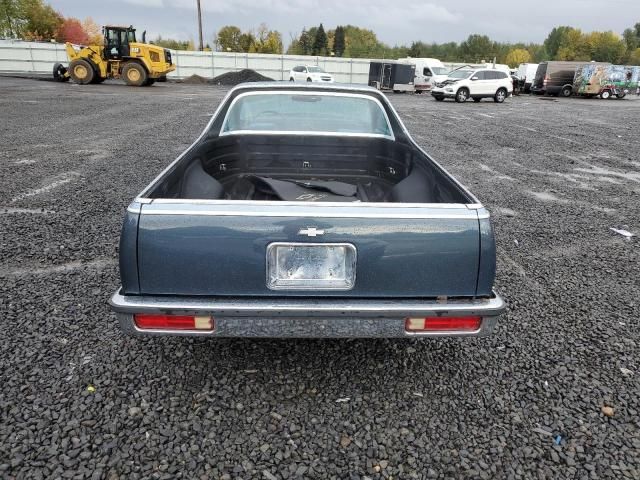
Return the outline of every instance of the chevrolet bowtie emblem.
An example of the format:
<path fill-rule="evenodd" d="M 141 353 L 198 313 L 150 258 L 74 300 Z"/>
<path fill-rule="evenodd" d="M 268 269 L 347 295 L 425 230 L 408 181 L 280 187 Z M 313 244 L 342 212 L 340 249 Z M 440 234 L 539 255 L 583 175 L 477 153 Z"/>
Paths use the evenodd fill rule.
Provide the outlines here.
<path fill-rule="evenodd" d="M 309 237 L 315 237 L 319 235 L 323 235 L 325 233 L 324 230 L 319 230 L 314 227 L 307 227 L 306 229 L 302 229 L 297 233 L 300 235 L 305 235 Z"/>

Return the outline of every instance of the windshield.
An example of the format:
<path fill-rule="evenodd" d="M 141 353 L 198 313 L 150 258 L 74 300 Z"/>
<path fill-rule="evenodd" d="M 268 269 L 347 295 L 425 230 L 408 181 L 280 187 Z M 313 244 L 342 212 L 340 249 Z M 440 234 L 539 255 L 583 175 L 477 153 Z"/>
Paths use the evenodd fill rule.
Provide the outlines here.
<path fill-rule="evenodd" d="M 468 77 L 472 74 L 472 71 L 466 70 L 458 70 L 451 72 L 448 77 L 451 78 L 460 79 L 464 79 Z"/>
<path fill-rule="evenodd" d="M 435 75 L 445 75 L 449 73 L 449 71 L 447 68 L 441 67 L 433 67 L 432 69 Z"/>
<path fill-rule="evenodd" d="M 221 135 L 237 133 L 291 133 L 351 135 L 358 136 L 381 136 L 393 138 L 392 131 L 386 114 L 380 102 L 367 95 L 319 92 L 295 92 L 291 91 L 277 92 L 244 93 L 233 101 L 225 118 L 221 131 Z"/>
<path fill-rule="evenodd" d="M 311 66 L 307 67 L 308 72 L 313 73 L 324 73 L 324 70 L 321 68 L 317 66 Z"/>

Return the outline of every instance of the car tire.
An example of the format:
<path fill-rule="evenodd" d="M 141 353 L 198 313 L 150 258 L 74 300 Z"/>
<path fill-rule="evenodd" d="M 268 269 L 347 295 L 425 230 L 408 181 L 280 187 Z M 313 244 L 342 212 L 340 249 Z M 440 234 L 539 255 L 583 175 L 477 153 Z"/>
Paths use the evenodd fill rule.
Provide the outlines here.
<path fill-rule="evenodd" d="M 474 102 L 477 103 L 481 101 L 481 98 L 479 97 L 472 97 Z"/>
<path fill-rule="evenodd" d="M 455 97 L 455 101 L 459 103 L 463 103 L 466 102 L 469 97 L 469 91 L 468 89 L 463 87 L 458 90 Z"/>
<path fill-rule="evenodd" d="M 294 82 L 295 81 L 293 77 L 290 77 L 289 81 L 292 82 Z"/>
<path fill-rule="evenodd" d="M 136 62 L 130 61 L 124 65 L 122 71 L 122 75 L 127 85 L 132 86 L 143 86 L 147 83 L 148 77 L 147 71 L 143 66 Z"/>
<path fill-rule="evenodd" d="M 70 75 L 74 83 L 84 85 L 88 84 L 92 82 L 95 76 L 95 72 L 91 64 L 87 61 L 83 59 L 76 59 L 70 63 L 69 70 Z"/>
<path fill-rule="evenodd" d="M 312 80 L 309 76 L 307 79 L 307 82 L 312 82 Z"/>
<path fill-rule="evenodd" d="M 564 86 L 560 92 L 560 96 L 564 97 L 566 98 L 571 96 L 572 92 L 572 88 L 568 86 Z"/>
<path fill-rule="evenodd" d="M 442 102 L 443 100 L 444 102 L 444 97 L 440 97 L 436 96 L 437 97 L 434 97 L 436 101 Z"/>
<path fill-rule="evenodd" d="M 618 94 L 615 96 L 619 99 L 623 99 L 626 95 L 626 93 L 620 93 L 622 94 Z"/>
<path fill-rule="evenodd" d="M 494 101 L 497 103 L 503 103 L 505 99 L 506 99 L 508 95 L 508 91 L 504 88 L 499 88 L 494 96 Z"/>
<path fill-rule="evenodd" d="M 599 94 L 600 98 L 605 99 L 609 99 L 611 96 L 611 92 L 608 90 L 604 90 Z"/>

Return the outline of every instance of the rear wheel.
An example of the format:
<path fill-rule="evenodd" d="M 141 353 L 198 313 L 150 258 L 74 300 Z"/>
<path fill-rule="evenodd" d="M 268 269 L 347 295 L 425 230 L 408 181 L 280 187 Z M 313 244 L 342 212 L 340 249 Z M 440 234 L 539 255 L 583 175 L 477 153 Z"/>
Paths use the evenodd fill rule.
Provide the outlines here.
<path fill-rule="evenodd" d="M 293 77 L 290 77 L 289 81 L 292 82 L 294 82 L 295 81 Z"/>
<path fill-rule="evenodd" d="M 497 103 L 503 103 L 506 98 L 508 94 L 507 90 L 503 88 L 499 88 L 501 89 L 498 89 L 494 97 L 494 101 Z"/>
<path fill-rule="evenodd" d="M 148 79 L 147 73 L 143 66 L 135 62 L 129 62 L 124 65 L 122 72 L 122 74 L 127 85 L 132 86 L 141 86 L 145 85 Z"/>
<path fill-rule="evenodd" d="M 473 97 L 473 101 L 477 103 L 481 101 L 481 98 L 479 97 Z"/>
<path fill-rule="evenodd" d="M 309 76 L 307 79 L 307 82 L 312 82 L 312 80 Z"/>
<path fill-rule="evenodd" d="M 91 83 L 93 80 L 95 75 L 95 71 L 89 62 L 83 59 L 76 59 L 70 63 L 69 72 L 71 77 L 75 83 L 85 85 Z"/>
<path fill-rule="evenodd" d="M 600 97 L 603 99 L 609 99 L 611 96 L 611 92 L 608 90 L 604 90 L 600 93 Z"/>
<path fill-rule="evenodd" d="M 620 93 L 616 95 L 618 99 L 621 99 L 625 97 L 626 95 L 626 93 Z"/>
<path fill-rule="evenodd" d="M 464 88 L 460 88 L 456 94 L 455 101 L 459 103 L 463 103 L 466 102 L 469 97 L 469 93 L 468 89 Z"/>
<path fill-rule="evenodd" d="M 572 93 L 572 88 L 569 86 L 564 86 L 560 92 L 560 95 L 563 97 L 570 97 Z"/>
<path fill-rule="evenodd" d="M 69 80 L 70 78 L 68 74 L 67 73 L 67 69 L 62 64 L 58 63 L 55 63 L 53 69 L 53 77 L 55 81 L 60 82 L 64 82 Z"/>

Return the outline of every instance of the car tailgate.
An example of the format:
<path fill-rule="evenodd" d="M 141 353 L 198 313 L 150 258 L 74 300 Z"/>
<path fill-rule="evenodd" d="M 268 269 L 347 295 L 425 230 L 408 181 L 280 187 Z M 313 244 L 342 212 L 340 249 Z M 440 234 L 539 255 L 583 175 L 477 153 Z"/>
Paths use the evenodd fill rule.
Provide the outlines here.
<path fill-rule="evenodd" d="M 401 297 L 471 296 L 476 294 L 480 252 L 478 212 L 463 205 L 427 205 L 292 204 L 279 202 L 211 202 L 155 200 L 141 206 L 137 240 L 137 256 L 140 293 L 159 295 L 244 296 L 308 296 Z M 355 285 L 348 291 L 323 290 L 273 290 L 267 287 L 267 247 L 275 242 L 310 243 L 348 243 L 355 247 L 357 254 Z"/>

